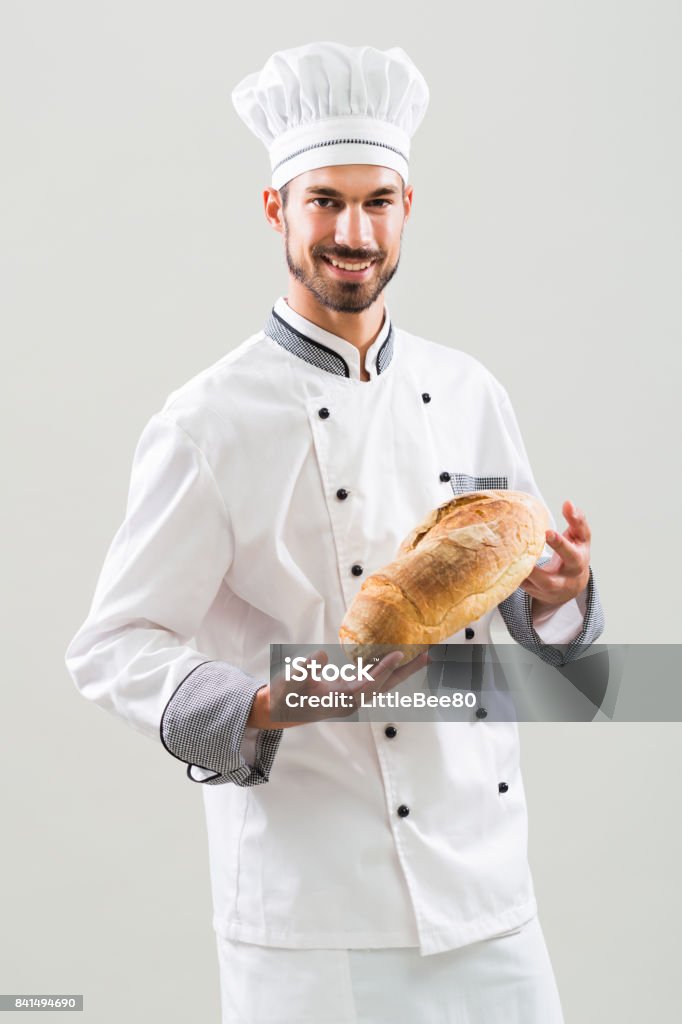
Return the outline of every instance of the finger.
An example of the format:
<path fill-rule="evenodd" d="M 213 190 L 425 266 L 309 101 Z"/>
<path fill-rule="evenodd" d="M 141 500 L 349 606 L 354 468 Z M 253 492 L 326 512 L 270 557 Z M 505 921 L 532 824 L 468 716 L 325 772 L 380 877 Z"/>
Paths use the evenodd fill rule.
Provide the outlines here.
<path fill-rule="evenodd" d="M 391 689 L 399 683 L 413 675 L 428 664 L 428 649 L 418 654 L 402 665 L 395 666 L 389 676 L 382 683 L 382 689 Z"/>
<path fill-rule="evenodd" d="M 382 684 L 382 690 L 392 689 L 393 688 L 426 666 L 428 662 L 428 651 L 421 653 L 407 662 L 394 669 L 386 680 Z"/>
<path fill-rule="evenodd" d="M 552 603 L 564 588 L 565 583 L 562 577 L 553 576 L 546 577 L 541 585 L 525 582 L 521 584 L 521 588 L 531 596 L 545 602 Z"/>
<path fill-rule="evenodd" d="M 419 668 L 416 664 L 418 658 L 414 658 L 402 665 L 401 663 L 405 655 L 400 651 L 394 651 L 380 661 L 381 671 L 373 670 L 371 682 L 359 682 L 359 688 L 369 692 L 381 693 L 393 688 Z M 425 652 L 424 666 L 429 652 Z"/>
<path fill-rule="evenodd" d="M 384 654 L 378 661 L 369 671 L 373 683 L 383 682 L 386 678 L 402 660 L 402 652 L 398 650 L 390 650 L 388 654 Z M 360 689 L 369 684 L 360 679 L 357 684 L 357 688 Z"/>
<path fill-rule="evenodd" d="M 402 654 L 400 651 L 393 651 L 382 657 L 369 671 L 370 679 L 368 682 L 366 678 L 356 678 L 346 684 L 347 692 L 354 696 L 365 690 L 374 690 L 378 691 L 381 685 L 390 674 L 391 670 L 402 660 Z"/>
<path fill-rule="evenodd" d="M 583 559 L 582 554 L 578 549 L 574 541 L 569 540 L 567 536 L 559 534 L 553 531 L 547 531 L 546 536 L 547 543 L 555 552 L 560 558 L 566 568 L 572 571 L 579 571 L 583 564 Z"/>
<path fill-rule="evenodd" d="M 375 682 L 379 679 L 384 680 L 386 676 L 390 674 L 395 667 L 401 663 L 403 656 L 401 651 L 390 651 L 387 655 L 383 656 L 380 660 L 370 671 L 370 675 Z"/>
<path fill-rule="evenodd" d="M 554 553 L 548 562 L 540 566 L 535 565 L 524 582 L 529 581 L 538 585 L 542 585 L 543 581 L 549 576 L 556 574 L 562 567 L 562 560 L 558 554 Z"/>
<path fill-rule="evenodd" d="M 534 567 L 529 575 L 520 585 L 524 590 L 526 584 L 532 587 L 543 589 L 558 579 L 562 578 L 565 567 L 563 562 L 559 556 L 554 554 L 550 562 L 543 565 Z"/>
<path fill-rule="evenodd" d="M 306 668 L 309 669 L 312 667 L 312 663 L 315 662 L 323 666 L 327 664 L 329 660 L 327 652 L 323 649 L 319 649 L 306 658 Z"/>
<path fill-rule="evenodd" d="M 566 520 L 569 525 L 569 534 L 572 539 L 587 542 L 591 541 L 591 531 L 585 513 L 574 505 L 571 501 L 567 500 L 563 503 L 562 511 Z"/>

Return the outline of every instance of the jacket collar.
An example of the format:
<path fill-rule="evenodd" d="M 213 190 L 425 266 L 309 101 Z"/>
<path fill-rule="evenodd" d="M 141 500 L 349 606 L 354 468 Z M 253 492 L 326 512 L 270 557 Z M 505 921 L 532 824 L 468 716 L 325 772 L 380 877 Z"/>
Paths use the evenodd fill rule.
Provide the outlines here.
<path fill-rule="evenodd" d="M 360 355 L 356 347 L 339 336 L 329 332 L 300 315 L 290 308 L 284 298 L 279 297 L 265 323 L 264 333 L 293 354 L 322 369 L 334 374 L 360 380 Z M 384 323 L 379 334 L 365 354 L 365 367 L 371 380 L 386 370 L 392 359 L 394 347 L 394 334 L 388 310 L 385 309 Z"/>

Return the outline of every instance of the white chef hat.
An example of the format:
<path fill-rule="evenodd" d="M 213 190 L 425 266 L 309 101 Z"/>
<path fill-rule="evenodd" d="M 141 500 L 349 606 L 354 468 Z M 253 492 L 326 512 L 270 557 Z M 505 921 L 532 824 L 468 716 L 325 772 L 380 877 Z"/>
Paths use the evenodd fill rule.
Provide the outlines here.
<path fill-rule="evenodd" d="M 425 79 L 404 51 L 397 47 L 382 51 L 369 46 L 353 47 L 336 43 L 320 42 L 274 53 L 260 71 L 246 76 L 232 91 L 233 103 L 239 115 L 251 130 L 268 148 L 272 174 L 272 186 L 277 189 L 299 174 L 318 167 L 359 163 L 386 166 L 396 170 L 407 183 L 410 140 L 423 118 L 429 101 L 429 91 Z"/>

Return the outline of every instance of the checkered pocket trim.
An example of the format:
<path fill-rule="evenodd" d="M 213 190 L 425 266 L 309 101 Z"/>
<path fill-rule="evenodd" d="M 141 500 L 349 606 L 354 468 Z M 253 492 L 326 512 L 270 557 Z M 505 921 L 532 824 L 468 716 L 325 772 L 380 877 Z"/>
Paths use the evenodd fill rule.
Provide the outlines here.
<path fill-rule="evenodd" d="M 475 476 L 463 473 L 452 472 L 450 475 L 450 481 L 454 495 L 459 495 L 471 491 L 508 489 L 508 478 L 505 476 Z"/>

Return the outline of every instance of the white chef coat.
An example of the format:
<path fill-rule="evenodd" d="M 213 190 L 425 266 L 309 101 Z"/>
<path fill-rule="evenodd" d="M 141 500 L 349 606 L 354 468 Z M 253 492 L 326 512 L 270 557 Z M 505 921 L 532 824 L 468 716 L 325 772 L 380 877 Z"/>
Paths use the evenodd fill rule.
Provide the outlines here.
<path fill-rule="evenodd" d="M 536 904 L 527 858 L 527 822 L 516 725 L 512 722 L 404 722 L 390 738 L 380 722 L 325 722 L 248 734 L 246 722 L 256 691 L 269 677 L 269 644 L 334 644 L 344 614 L 364 578 L 393 559 L 401 541 L 428 511 L 461 490 L 503 486 L 539 495 L 508 395 L 499 382 L 473 356 L 393 328 L 387 311 L 381 332 L 365 356 L 370 380 L 360 380 L 360 358 L 354 346 L 297 315 L 280 297 L 263 329 L 172 393 L 146 426 L 135 451 L 126 515 L 109 548 L 88 616 L 67 650 L 66 663 L 83 696 L 119 715 L 188 765 L 188 778 L 202 784 L 208 829 L 215 930 L 226 939 L 285 948 L 418 947 L 424 956 L 455 948 L 511 930 L 535 916 Z M 520 589 L 498 607 L 514 639 L 556 666 L 567 662 L 604 627 L 593 571 L 580 603 L 570 602 L 534 630 L 528 595 Z M 489 644 L 492 611 L 447 642 Z"/>

